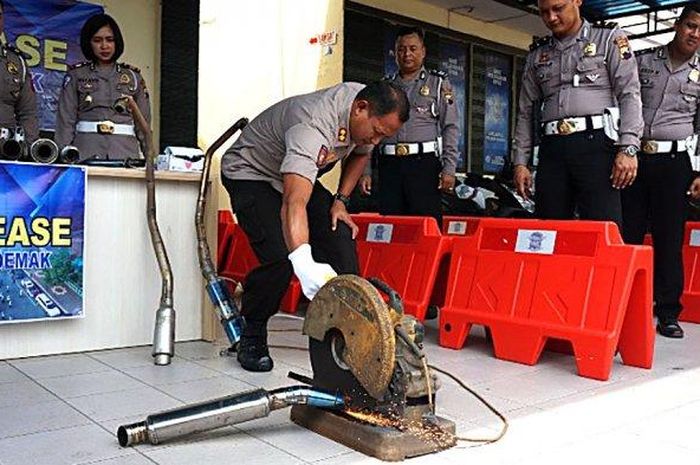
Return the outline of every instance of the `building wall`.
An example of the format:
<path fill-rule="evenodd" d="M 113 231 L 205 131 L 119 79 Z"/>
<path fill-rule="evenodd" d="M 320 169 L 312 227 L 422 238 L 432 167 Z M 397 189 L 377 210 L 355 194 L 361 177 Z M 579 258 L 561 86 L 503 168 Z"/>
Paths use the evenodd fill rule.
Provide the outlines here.
<path fill-rule="evenodd" d="M 352 0 L 356 3 L 386 11 L 392 13 L 405 16 L 442 27 L 478 37 L 505 45 L 527 50 L 532 41 L 531 35 L 492 23 L 487 23 L 448 11 L 448 9 L 437 6 L 418 0 Z"/>

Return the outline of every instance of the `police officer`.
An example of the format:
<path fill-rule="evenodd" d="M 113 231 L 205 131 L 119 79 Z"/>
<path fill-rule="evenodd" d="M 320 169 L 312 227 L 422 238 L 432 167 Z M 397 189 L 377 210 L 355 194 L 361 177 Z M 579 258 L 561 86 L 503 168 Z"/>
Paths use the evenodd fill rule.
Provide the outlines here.
<path fill-rule="evenodd" d="M 39 131 L 38 127 L 36 98 L 29 69 L 21 52 L 11 45 L 1 44 L 0 49 L 0 131 L 8 136 L 13 133 L 18 126 L 24 130 L 26 142 L 30 144 L 38 138 Z M 0 1 L 0 36 L 4 31 L 4 4 Z"/>
<path fill-rule="evenodd" d="M 394 137 L 387 138 L 378 150 L 379 209 L 381 214 L 433 216 L 441 223 L 441 206 L 440 191 L 454 192 L 456 166 L 458 158 L 458 118 L 453 91 L 445 73 L 433 70 L 426 70 L 424 63 L 426 53 L 423 30 L 416 27 L 404 27 L 399 30 L 395 44 L 395 56 L 400 72 L 387 78 L 401 87 L 408 97 L 410 104 L 410 119 Z M 371 170 L 367 169 L 360 183 L 361 191 L 368 196 L 372 188 Z"/>
<path fill-rule="evenodd" d="M 139 69 L 128 64 L 116 62 L 124 51 L 123 37 L 115 20 L 107 14 L 97 14 L 88 19 L 81 30 L 81 50 L 88 61 L 73 65 L 66 74 L 59 102 L 55 140 L 59 147 L 74 146 L 79 149 L 81 161 L 87 159 L 123 159 L 139 156 L 139 141 L 145 154 L 145 138 L 135 124 L 123 98 L 128 95 L 133 98 L 146 119 L 150 124 L 150 106 L 147 88 Z"/>
<path fill-rule="evenodd" d="M 616 26 L 595 26 L 582 19 L 580 12 L 581 0 L 538 0 L 539 14 L 552 34 L 534 43 L 527 58 L 519 103 L 514 152 L 514 181 L 519 194 L 526 197 L 530 194 L 532 176 L 527 166 L 531 155 L 533 111 L 541 103 L 541 127 L 534 129 L 542 131 L 536 187 L 536 213 L 540 218 L 559 219 L 572 218 L 577 210 L 581 219 L 610 220 L 621 226 L 621 203 L 619 191 L 632 183 L 636 176 L 639 136 L 643 129 L 639 82 L 635 59 L 625 34 Z M 619 107 L 619 134 L 614 134 L 618 119 L 613 108 L 606 117 L 604 109 L 614 107 L 616 100 Z"/>
<path fill-rule="evenodd" d="M 678 323 L 678 317 L 682 308 L 680 302 L 683 286 L 682 246 L 687 205 L 686 194 L 690 185 L 690 193 L 696 198 L 700 198 L 700 179 L 694 180 L 688 151 L 696 133 L 700 130 L 698 104 L 700 93 L 700 58 L 697 53 L 700 42 L 700 4 L 696 3 L 685 7 L 674 25 L 675 38 L 667 45 L 641 52 L 637 55 L 645 125 L 639 160 L 638 180 L 622 194 L 623 216 L 623 234 L 626 242 L 640 245 L 650 224 L 654 247 L 654 290 L 655 312 L 658 319 L 657 330 L 661 335 L 672 338 L 682 338 L 684 334 Z"/>
<path fill-rule="evenodd" d="M 236 358 L 243 368 L 252 371 L 270 371 L 273 365 L 267 346 L 267 321 L 277 310 L 293 273 L 298 277 L 305 295 L 311 299 L 322 285 L 336 274 L 359 273 L 354 240 L 358 229 L 346 210 L 348 199 L 363 171 L 372 149 L 382 138 L 394 135 L 408 118 L 408 101 L 399 87 L 387 82 L 377 82 L 365 86 L 355 83 L 346 83 L 312 93 L 286 99 L 270 107 L 252 121 L 222 158 L 222 181 L 230 196 L 233 210 L 261 264 L 246 276 L 241 309 L 246 321 Z M 337 194 L 333 196 L 316 180 L 340 160 L 344 160 Z"/>

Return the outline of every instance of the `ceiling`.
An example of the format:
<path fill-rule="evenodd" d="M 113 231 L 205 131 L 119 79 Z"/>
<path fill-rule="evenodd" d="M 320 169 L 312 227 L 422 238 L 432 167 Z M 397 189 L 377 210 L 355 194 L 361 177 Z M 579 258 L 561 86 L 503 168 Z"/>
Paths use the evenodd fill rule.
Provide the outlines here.
<path fill-rule="evenodd" d="M 642 37 L 632 40 L 632 48 L 638 50 L 666 43 L 673 37 L 672 32 L 660 33 L 669 30 L 682 7 L 693 2 L 686 0 L 583 0 L 582 12 L 584 16 L 591 21 L 615 20 L 628 34 Z M 423 0 L 427 3 L 447 9 L 450 13 L 470 17 L 488 23 L 496 24 L 535 36 L 543 36 L 549 33 L 538 16 L 537 11 L 537 0 Z"/>

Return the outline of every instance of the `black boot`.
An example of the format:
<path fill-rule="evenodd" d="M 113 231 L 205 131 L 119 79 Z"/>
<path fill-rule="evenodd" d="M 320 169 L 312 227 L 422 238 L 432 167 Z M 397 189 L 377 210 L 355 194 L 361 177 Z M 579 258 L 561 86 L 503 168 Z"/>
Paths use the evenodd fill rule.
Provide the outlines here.
<path fill-rule="evenodd" d="M 273 370 L 273 362 L 270 356 L 267 344 L 265 337 L 249 337 L 243 336 L 241 339 L 237 349 L 237 359 L 240 364 L 245 370 L 255 372 L 267 372 Z"/>
<path fill-rule="evenodd" d="M 659 317 L 656 329 L 659 334 L 667 338 L 680 339 L 684 337 L 684 332 L 678 323 L 677 318 L 663 318 Z"/>

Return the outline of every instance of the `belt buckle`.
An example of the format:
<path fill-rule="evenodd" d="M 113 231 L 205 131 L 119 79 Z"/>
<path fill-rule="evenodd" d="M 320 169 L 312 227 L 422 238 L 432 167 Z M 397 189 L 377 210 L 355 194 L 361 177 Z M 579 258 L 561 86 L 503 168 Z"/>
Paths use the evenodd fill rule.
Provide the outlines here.
<path fill-rule="evenodd" d="M 102 121 L 104 122 L 99 122 L 97 125 L 97 132 L 100 134 L 105 134 L 109 135 L 114 133 L 115 129 L 115 125 L 113 122 L 109 121 Z"/>
<path fill-rule="evenodd" d="M 409 145 L 407 144 L 398 144 L 397 143 L 395 152 L 397 156 L 405 156 L 409 154 L 410 152 Z"/>
<path fill-rule="evenodd" d="M 575 126 L 573 122 L 568 120 L 561 120 L 557 122 L 557 131 L 559 134 L 566 135 L 570 134 L 575 131 Z"/>
<path fill-rule="evenodd" d="M 658 151 L 658 143 L 654 141 L 645 141 L 642 146 L 642 150 L 644 153 L 651 154 L 656 154 Z"/>

